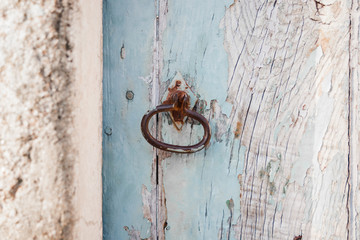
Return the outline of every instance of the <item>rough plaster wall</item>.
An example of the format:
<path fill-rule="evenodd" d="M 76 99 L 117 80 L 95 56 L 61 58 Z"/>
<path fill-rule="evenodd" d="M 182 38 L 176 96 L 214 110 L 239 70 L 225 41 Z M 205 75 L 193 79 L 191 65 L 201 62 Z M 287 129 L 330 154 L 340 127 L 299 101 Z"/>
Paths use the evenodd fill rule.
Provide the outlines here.
<path fill-rule="evenodd" d="M 72 87 L 73 78 L 72 69 L 72 43 L 67 37 L 74 6 L 72 0 L 34 0 L 30 1 L 0 0 L 0 149 L 0 239 L 71 239 L 72 223 L 72 202 L 71 197 L 74 190 L 72 183 L 73 162 L 75 154 L 70 138 L 72 131 L 72 116 L 70 103 L 73 94 Z"/>

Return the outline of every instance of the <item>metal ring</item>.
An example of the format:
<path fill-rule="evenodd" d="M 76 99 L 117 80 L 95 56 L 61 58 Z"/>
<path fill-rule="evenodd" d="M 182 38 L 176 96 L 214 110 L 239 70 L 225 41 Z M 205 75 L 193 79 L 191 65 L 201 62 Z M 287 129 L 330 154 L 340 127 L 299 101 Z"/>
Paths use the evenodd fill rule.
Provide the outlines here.
<path fill-rule="evenodd" d="M 194 111 L 185 108 L 184 111 L 185 115 L 194 119 L 200 122 L 204 129 L 204 135 L 202 139 L 199 143 L 193 145 L 187 146 L 182 146 L 169 144 L 161 142 L 154 138 L 149 132 L 148 125 L 152 116 L 158 113 L 163 112 L 171 111 L 175 110 L 174 105 L 159 105 L 153 110 L 144 115 L 141 122 L 141 130 L 144 137 L 151 145 L 162 150 L 179 153 L 191 153 L 196 152 L 204 148 L 209 142 L 211 137 L 211 133 L 210 128 L 208 122 L 205 117 Z"/>

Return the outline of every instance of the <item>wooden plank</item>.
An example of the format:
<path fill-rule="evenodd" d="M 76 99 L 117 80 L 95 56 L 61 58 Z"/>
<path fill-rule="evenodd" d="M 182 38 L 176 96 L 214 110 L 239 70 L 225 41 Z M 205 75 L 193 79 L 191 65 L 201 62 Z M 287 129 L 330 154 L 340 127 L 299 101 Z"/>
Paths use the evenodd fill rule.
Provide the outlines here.
<path fill-rule="evenodd" d="M 151 77 L 153 69 L 152 62 L 152 57 L 154 33 L 154 21 L 156 12 L 154 2 L 145 0 L 129 1 L 106 0 L 103 4 L 104 48 L 104 88 L 103 125 L 104 129 L 103 142 L 103 215 L 104 239 L 137 239 L 151 237 L 151 222 L 155 227 L 156 222 L 151 219 L 151 200 L 151 193 L 155 187 L 152 179 L 153 163 L 153 150 L 142 137 L 139 126 L 142 116 L 151 106 Z"/>
<path fill-rule="evenodd" d="M 359 1 L 351 1 L 350 38 L 350 67 L 350 83 L 350 90 L 349 92 L 350 96 L 349 101 L 350 99 L 350 127 L 349 131 L 350 143 L 349 161 L 350 173 L 349 179 L 351 187 L 349 210 L 350 214 L 349 219 L 349 228 L 350 232 L 349 239 L 360 239 L 360 201 L 359 203 L 360 195 L 359 187 L 360 173 L 359 169 L 360 165 L 359 159 L 360 153 L 360 118 L 360 95 L 359 52 L 359 28 L 360 24 Z"/>
<path fill-rule="evenodd" d="M 159 21 L 166 21 L 166 27 L 163 31 L 162 45 L 164 64 L 161 78 L 165 85 L 173 78 L 177 71 L 181 72 L 188 83 L 194 87 L 194 92 L 200 94 L 202 99 L 206 99 L 210 105 L 210 99 L 216 99 L 226 106 L 227 73 L 228 69 L 226 53 L 223 48 L 224 33 L 218 26 L 225 13 L 225 7 L 229 5 L 231 1 L 209 1 L 205 4 L 199 4 L 189 1 L 161 1 L 169 8 L 164 18 Z M 237 183 L 231 182 L 232 177 L 225 174 L 220 174 L 211 181 L 213 177 L 209 168 L 220 169 L 222 162 L 217 160 L 217 155 L 208 155 L 205 160 L 203 151 L 195 154 L 185 155 L 174 155 L 162 161 L 163 179 L 166 198 L 167 216 L 167 224 L 170 229 L 166 231 L 166 239 L 215 239 L 218 234 L 221 219 L 215 209 L 222 209 L 223 204 L 222 197 L 229 191 L 237 197 L 240 190 Z M 197 135 L 201 137 L 201 127 L 186 125 L 179 134 L 173 126 L 169 126 L 165 117 L 161 128 L 164 140 L 168 142 L 186 145 L 197 141 Z M 222 188 L 223 191 L 218 192 L 216 179 L 221 180 L 226 187 Z M 226 150 L 212 145 L 210 148 L 216 152 Z M 192 132 L 194 138 L 188 139 Z M 212 184 L 216 190 L 212 192 Z"/>
<path fill-rule="evenodd" d="M 159 19 L 166 21 L 161 32 L 161 43 L 164 66 L 161 73 L 163 90 L 178 70 L 209 105 L 205 114 L 210 119 L 213 135 L 210 147 L 205 151 L 189 155 L 159 155 L 162 164 L 159 173 L 164 185 L 162 205 L 166 203 L 166 210 L 161 215 L 160 223 L 167 224 L 166 239 L 291 239 L 302 234 L 303 239 L 347 239 L 349 232 L 349 208 L 348 157 L 349 27 L 349 10 L 346 2 L 262 1 L 236 1 L 232 4 L 218 1 L 209 1 L 205 4 L 196 4 L 192 1 L 165 1 L 160 1 L 167 9 Z M 185 142 L 201 134 L 197 127 L 185 126 L 183 133 L 175 133 L 164 116 L 162 123 L 162 136 L 165 141 L 176 143 Z"/>

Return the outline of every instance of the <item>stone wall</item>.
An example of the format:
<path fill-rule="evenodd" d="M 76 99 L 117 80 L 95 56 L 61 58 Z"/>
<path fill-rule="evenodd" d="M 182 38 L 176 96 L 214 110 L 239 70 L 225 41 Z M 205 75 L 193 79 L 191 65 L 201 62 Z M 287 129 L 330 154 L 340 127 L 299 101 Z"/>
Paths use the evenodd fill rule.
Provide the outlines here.
<path fill-rule="evenodd" d="M 37 0 L 30 1 L 0 0 L 0 153 L 0 239 L 73 239 L 76 224 L 81 217 L 73 206 L 81 205 L 75 201 L 78 189 L 76 185 L 75 172 L 82 172 L 76 169 L 81 167 L 76 139 L 79 131 L 76 127 L 77 109 L 81 109 L 81 101 L 77 98 L 76 68 L 74 58 L 75 29 L 72 27 L 72 23 L 81 19 L 78 14 L 80 1 L 66 0 Z M 100 114 L 98 114 L 96 127 L 100 126 Z M 98 129 L 93 129 L 97 138 L 99 134 Z M 97 160 L 102 157 L 98 153 Z M 101 109 L 96 105 L 97 112 Z"/>

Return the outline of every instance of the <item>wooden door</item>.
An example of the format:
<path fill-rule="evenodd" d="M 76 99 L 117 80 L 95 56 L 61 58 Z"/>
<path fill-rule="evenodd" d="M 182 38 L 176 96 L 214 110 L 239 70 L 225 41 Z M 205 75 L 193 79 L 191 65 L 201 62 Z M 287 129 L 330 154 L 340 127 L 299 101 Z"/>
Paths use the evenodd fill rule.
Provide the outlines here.
<path fill-rule="evenodd" d="M 345 1 L 290 1 L 268 0 L 241 1 L 212 0 L 205 1 L 185 0 L 104 0 L 103 9 L 104 54 L 103 159 L 103 215 L 104 239 L 296 239 L 349 239 L 354 233 L 354 193 L 350 191 L 352 165 L 349 156 L 350 83 L 349 79 L 350 3 Z M 204 105 L 200 112 L 209 120 L 212 132 L 211 144 L 205 149 L 193 154 L 168 153 L 154 148 L 145 141 L 140 130 L 140 120 L 145 113 L 159 104 L 168 87 L 179 72 Z M 159 115 L 152 123 L 152 133 L 164 142 L 191 144 L 203 133 L 200 126 L 187 121 L 181 132 L 177 131 L 166 115 Z"/>

